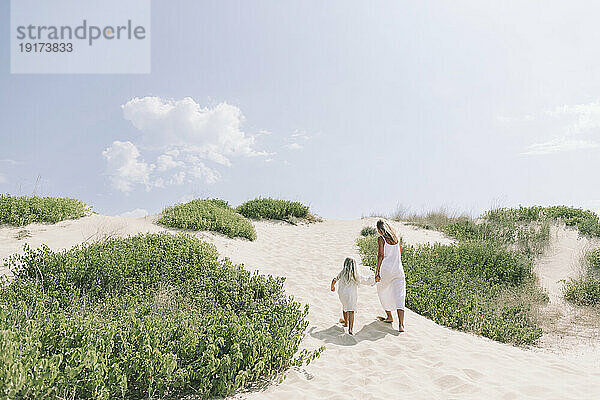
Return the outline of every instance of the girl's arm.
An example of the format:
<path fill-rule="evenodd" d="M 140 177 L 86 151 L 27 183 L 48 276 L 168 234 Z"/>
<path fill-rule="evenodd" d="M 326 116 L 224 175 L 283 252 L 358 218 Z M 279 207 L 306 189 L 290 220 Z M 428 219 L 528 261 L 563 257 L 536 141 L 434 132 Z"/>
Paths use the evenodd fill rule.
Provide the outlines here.
<path fill-rule="evenodd" d="M 378 252 L 376 270 L 375 277 L 375 281 L 378 282 L 380 281 L 380 269 L 381 265 L 384 255 L 384 241 L 383 237 L 379 236 L 378 239 Z"/>
<path fill-rule="evenodd" d="M 335 283 L 337 282 L 336 278 L 333 278 L 332 282 L 331 283 L 331 291 L 334 292 L 335 290 Z"/>

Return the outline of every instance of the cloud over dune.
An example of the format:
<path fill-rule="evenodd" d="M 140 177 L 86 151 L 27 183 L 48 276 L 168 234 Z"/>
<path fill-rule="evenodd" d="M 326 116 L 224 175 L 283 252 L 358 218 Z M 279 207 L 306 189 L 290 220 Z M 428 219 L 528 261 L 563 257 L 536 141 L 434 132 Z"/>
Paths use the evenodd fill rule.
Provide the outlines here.
<path fill-rule="evenodd" d="M 138 131 L 138 135 L 126 141 L 114 141 L 102 154 L 106 161 L 108 175 L 114 188 L 123 192 L 129 192 L 137 185 L 142 185 L 148 190 L 154 187 L 162 187 L 200 181 L 209 184 L 218 181 L 221 175 L 216 167 L 231 167 L 233 158 L 264 156 L 268 154 L 257 150 L 254 137 L 247 135 L 242 129 L 244 115 L 238 107 L 225 103 L 221 103 L 212 107 L 202 107 L 194 99 L 187 97 L 180 100 L 163 99 L 159 97 L 136 97 L 121 106 L 124 118 L 129 121 Z M 154 161 L 146 162 L 142 153 Z M 210 167 L 207 163 L 215 164 Z"/>
<path fill-rule="evenodd" d="M 600 147 L 600 103 L 593 102 L 593 103 L 570 105 L 564 105 L 544 112 L 540 115 L 536 117 L 530 117 L 527 121 L 536 120 L 549 119 L 553 122 L 561 126 L 562 134 L 544 142 L 531 144 L 526 151 L 521 154 L 526 155 L 542 155 L 596 148 Z"/>

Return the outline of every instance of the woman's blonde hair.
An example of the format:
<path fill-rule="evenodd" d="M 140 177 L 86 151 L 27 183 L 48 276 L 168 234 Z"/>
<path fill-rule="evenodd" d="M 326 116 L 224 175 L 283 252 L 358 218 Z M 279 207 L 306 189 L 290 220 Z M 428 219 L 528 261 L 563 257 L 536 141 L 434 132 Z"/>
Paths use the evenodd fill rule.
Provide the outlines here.
<path fill-rule="evenodd" d="M 380 220 L 377 221 L 376 225 L 378 229 L 382 234 L 383 237 L 388 243 L 393 244 L 398 243 L 398 239 L 394 231 L 388 223 L 380 219 Z"/>
<path fill-rule="evenodd" d="M 355 260 L 353 258 L 347 257 L 344 262 L 343 270 L 340 275 L 340 281 L 347 283 L 353 280 L 353 281 L 358 282 L 358 279 Z"/>

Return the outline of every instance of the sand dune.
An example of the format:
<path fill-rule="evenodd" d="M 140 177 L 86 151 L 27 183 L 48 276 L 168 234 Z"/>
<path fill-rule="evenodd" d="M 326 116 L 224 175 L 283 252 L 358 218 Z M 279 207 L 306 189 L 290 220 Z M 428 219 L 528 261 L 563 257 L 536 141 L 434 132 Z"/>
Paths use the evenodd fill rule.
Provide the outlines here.
<path fill-rule="evenodd" d="M 373 218 L 350 221 L 327 220 L 322 223 L 294 226 L 284 223 L 256 222 L 258 238 L 255 242 L 228 238 L 208 232 L 196 235 L 216 244 L 221 254 L 243 264 L 249 269 L 286 277 L 286 290 L 300 301 L 310 305 L 309 328 L 303 347 L 311 349 L 324 345 L 328 348 L 318 359 L 305 368 L 290 370 L 284 383 L 267 386 L 264 390 L 239 393 L 235 398 L 286 399 L 368 399 L 372 398 L 459 399 L 594 399 L 600 392 L 600 371 L 597 358 L 577 359 L 541 349 L 524 349 L 497 343 L 484 338 L 447 329 L 409 311 L 406 318 L 406 333 L 399 334 L 387 325 L 373 320 L 381 312 L 375 289 L 367 286 L 360 289 L 354 338 L 345 334 L 337 323 L 340 307 L 336 294 L 329 291 L 329 283 L 341 266 L 345 256 L 359 257 L 355 242 L 362 226 L 376 222 Z M 20 250 L 25 241 L 34 247 L 44 243 L 54 249 L 67 248 L 79 243 L 105 237 L 166 230 L 153 224 L 155 217 L 127 218 L 94 215 L 75 221 L 67 221 L 54 225 L 31 225 L 25 228 L 32 237 L 16 238 L 24 228 L 0 228 L 0 259 Z M 449 242 L 442 234 L 396 223 L 395 227 L 408 243 Z"/>

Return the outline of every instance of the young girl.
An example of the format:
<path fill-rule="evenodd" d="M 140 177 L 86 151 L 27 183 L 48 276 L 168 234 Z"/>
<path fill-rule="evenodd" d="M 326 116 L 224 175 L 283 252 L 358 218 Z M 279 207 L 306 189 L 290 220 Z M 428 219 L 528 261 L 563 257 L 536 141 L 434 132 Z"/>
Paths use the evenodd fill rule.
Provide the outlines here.
<path fill-rule="evenodd" d="M 373 276 L 366 278 L 361 275 L 357 269 L 356 263 L 354 259 L 348 257 L 345 259 L 343 269 L 331 282 L 331 291 L 335 291 L 335 284 L 338 283 L 338 295 L 342 304 L 343 312 L 343 317 L 340 321 L 344 327 L 348 326 L 348 332 L 351 336 L 353 333 L 354 313 L 356 308 L 358 294 L 357 291 L 359 284 L 375 284 Z"/>

